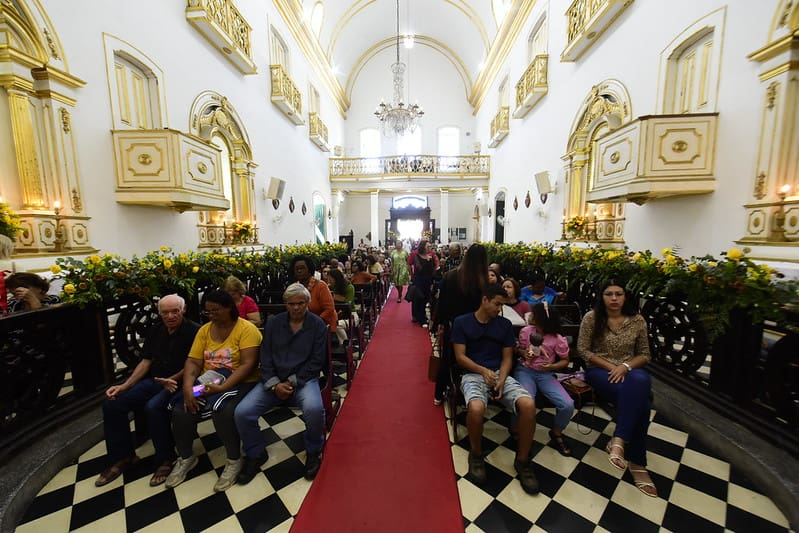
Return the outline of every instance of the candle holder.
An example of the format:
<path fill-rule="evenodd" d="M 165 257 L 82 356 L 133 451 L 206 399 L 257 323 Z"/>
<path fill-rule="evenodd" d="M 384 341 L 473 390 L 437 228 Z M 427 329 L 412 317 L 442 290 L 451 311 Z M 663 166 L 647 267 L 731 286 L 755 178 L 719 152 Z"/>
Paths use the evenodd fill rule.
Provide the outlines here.
<path fill-rule="evenodd" d="M 780 199 L 779 208 L 775 215 L 775 241 L 784 242 L 788 240 L 785 234 L 785 220 L 786 216 L 785 209 L 785 199 L 788 193 L 791 189 L 791 185 L 784 185 L 778 190 L 777 195 Z"/>
<path fill-rule="evenodd" d="M 66 240 L 63 226 L 61 222 L 62 220 L 60 202 L 55 202 L 53 212 L 54 210 L 54 222 L 55 226 L 53 246 L 53 252 L 60 253 L 65 250 L 65 246 Z"/>

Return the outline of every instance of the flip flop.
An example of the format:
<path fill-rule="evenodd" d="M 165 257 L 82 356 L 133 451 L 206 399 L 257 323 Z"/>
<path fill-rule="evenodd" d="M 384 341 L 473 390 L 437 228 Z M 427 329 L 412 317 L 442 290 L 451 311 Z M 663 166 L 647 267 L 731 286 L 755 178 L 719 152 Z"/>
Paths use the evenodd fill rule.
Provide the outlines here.
<path fill-rule="evenodd" d="M 156 470 L 148 483 L 151 487 L 155 487 L 160 485 L 164 483 L 171 472 L 174 465 L 174 461 L 164 461 Z"/>
<path fill-rule="evenodd" d="M 117 462 L 111 466 L 103 470 L 95 482 L 95 487 L 101 487 L 110 483 L 116 479 L 130 466 L 136 463 L 140 459 L 134 455 L 125 458 Z"/>

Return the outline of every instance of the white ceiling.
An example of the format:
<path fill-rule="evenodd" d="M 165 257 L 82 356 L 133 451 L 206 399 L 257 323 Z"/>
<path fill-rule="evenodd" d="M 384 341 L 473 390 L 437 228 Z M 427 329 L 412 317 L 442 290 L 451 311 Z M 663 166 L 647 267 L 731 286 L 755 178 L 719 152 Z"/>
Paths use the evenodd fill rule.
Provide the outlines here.
<path fill-rule="evenodd" d="M 415 45 L 428 47 L 450 62 L 473 83 L 497 31 L 492 4 L 507 4 L 511 12 L 519 0 L 507 0 L 400 0 L 399 30 L 401 35 L 410 33 L 415 36 Z M 361 69 L 378 53 L 385 50 L 393 55 L 396 39 L 396 0 L 322 0 L 324 7 L 324 18 L 318 40 L 336 74 L 341 85 L 349 93 Z M 308 25 L 313 7 L 319 0 L 303 0 L 303 9 Z M 406 57 L 406 51 L 401 48 L 402 58 Z"/>

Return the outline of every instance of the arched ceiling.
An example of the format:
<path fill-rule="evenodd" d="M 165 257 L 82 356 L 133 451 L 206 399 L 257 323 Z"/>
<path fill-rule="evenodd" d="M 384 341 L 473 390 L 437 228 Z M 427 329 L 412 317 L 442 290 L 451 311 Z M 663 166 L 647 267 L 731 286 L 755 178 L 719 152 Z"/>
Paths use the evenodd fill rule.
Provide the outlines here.
<path fill-rule="evenodd" d="M 455 66 L 467 95 L 472 93 L 481 73 L 480 68 L 490 55 L 496 37 L 503 34 L 503 27 L 510 26 L 510 20 L 499 26 L 494 16 L 494 6 L 506 5 L 508 19 L 513 19 L 522 4 L 534 3 L 530 0 L 400 0 L 399 30 L 401 35 L 410 34 L 415 36 L 415 46 L 424 46 L 440 54 L 443 60 Z M 366 65 L 375 58 L 379 51 L 394 47 L 396 32 L 396 0 L 306 0 L 302 0 L 300 17 L 305 28 L 304 34 L 315 41 L 312 47 L 321 54 L 339 85 L 345 91 L 347 103 L 355 85 L 363 81 L 359 75 Z M 311 31 L 310 21 L 312 10 L 319 1 L 324 5 L 324 16 L 318 36 Z"/>

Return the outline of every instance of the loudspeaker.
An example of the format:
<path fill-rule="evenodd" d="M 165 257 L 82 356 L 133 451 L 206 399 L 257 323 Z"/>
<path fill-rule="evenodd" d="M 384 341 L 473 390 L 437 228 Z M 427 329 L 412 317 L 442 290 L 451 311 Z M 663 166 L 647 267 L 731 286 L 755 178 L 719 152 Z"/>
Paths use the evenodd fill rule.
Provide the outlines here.
<path fill-rule="evenodd" d="M 543 172 L 535 173 L 536 184 L 539 195 L 546 195 L 552 192 L 552 186 L 549 177 L 549 172 L 545 171 Z"/>
<path fill-rule="evenodd" d="M 284 193 L 286 181 L 278 178 L 273 177 L 270 178 L 266 188 L 264 190 L 264 197 L 267 199 L 277 200 L 281 200 Z"/>

